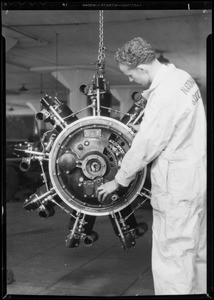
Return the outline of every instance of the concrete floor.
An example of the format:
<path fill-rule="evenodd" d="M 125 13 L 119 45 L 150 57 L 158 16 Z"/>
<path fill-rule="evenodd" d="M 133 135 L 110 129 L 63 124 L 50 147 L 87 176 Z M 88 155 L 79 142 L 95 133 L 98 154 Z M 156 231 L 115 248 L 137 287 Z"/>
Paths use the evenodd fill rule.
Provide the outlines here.
<path fill-rule="evenodd" d="M 65 246 L 65 239 L 68 233 L 67 225 L 68 227 L 69 216 L 58 207 L 54 216 L 45 220 L 40 220 L 36 211 L 29 213 L 23 209 L 21 202 L 10 202 L 6 204 L 7 228 L 7 245 L 6 249 L 7 259 L 6 265 L 8 269 L 12 269 L 14 276 L 14 280 L 11 284 L 7 284 L 7 295 L 46 295 L 81 296 L 137 296 L 154 295 L 152 275 L 151 272 L 151 236 L 152 210 L 149 205 L 144 206 L 137 210 L 135 214 L 137 221 L 143 221 L 147 223 L 149 228 L 146 234 L 136 240 L 136 246 L 128 251 L 123 250 L 119 239 L 114 232 L 108 216 L 101 217 L 97 217 L 94 229 L 98 233 L 99 237 L 98 241 L 91 247 L 87 247 L 82 244 L 75 250 Z"/>

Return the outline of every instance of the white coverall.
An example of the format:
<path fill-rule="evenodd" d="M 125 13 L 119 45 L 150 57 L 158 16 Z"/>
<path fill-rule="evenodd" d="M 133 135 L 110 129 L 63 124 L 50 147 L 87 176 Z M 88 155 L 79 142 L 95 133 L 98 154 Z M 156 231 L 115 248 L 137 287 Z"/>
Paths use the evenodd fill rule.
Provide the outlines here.
<path fill-rule="evenodd" d="M 171 64 L 167 66 L 162 65 L 149 89 L 141 94 L 148 100 L 143 120 L 140 124 L 140 128 L 134 139 L 131 147 L 124 157 L 120 169 L 116 175 L 116 179 L 121 185 L 126 186 L 134 179 L 136 172 L 141 170 L 152 161 L 151 174 L 152 194 L 151 203 L 153 210 L 152 266 L 155 294 L 165 295 L 174 294 L 191 294 L 206 293 L 206 117 L 200 92 L 195 82 L 188 73 Z"/>

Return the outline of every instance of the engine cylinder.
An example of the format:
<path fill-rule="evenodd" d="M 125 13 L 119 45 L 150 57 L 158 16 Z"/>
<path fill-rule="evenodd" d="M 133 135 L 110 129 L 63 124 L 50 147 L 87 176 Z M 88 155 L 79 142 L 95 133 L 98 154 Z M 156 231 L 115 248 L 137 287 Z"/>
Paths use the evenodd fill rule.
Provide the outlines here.
<path fill-rule="evenodd" d="M 55 213 L 55 211 L 53 207 L 51 207 L 49 208 L 44 206 L 43 208 L 43 206 L 38 209 L 39 213 L 38 214 L 41 219 L 47 219 L 49 217 L 53 216 Z"/>
<path fill-rule="evenodd" d="M 92 231 L 90 235 L 86 235 L 83 239 L 83 244 L 88 247 L 92 246 L 94 243 L 94 242 L 98 240 L 98 234 L 94 231 Z"/>
<path fill-rule="evenodd" d="M 30 162 L 30 160 L 24 158 L 23 160 L 22 158 L 22 161 L 19 166 L 21 171 L 25 172 L 29 170 L 31 165 Z"/>

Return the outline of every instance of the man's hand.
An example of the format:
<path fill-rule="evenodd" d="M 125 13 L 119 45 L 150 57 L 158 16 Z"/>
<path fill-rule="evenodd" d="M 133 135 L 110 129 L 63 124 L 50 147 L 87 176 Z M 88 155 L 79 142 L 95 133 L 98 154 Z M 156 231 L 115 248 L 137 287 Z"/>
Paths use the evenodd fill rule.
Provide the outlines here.
<path fill-rule="evenodd" d="M 119 187 L 119 183 L 114 179 L 114 180 L 108 182 L 104 184 L 97 188 L 98 196 L 98 201 L 102 202 L 105 201 L 106 197 L 110 194 L 114 192 Z"/>
<path fill-rule="evenodd" d="M 140 127 L 140 125 L 133 125 L 131 122 L 128 126 L 132 128 L 135 132 L 138 132 Z"/>

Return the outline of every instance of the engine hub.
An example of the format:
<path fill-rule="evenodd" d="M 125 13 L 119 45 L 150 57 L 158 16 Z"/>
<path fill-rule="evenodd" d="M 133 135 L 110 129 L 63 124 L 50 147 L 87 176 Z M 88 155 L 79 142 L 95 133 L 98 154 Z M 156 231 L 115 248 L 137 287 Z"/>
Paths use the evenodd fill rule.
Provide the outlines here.
<path fill-rule="evenodd" d="M 99 154 L 90 154 L 83 160 L 82 165 L 82 170 L 85 176 L 91 179 L 95 179 L 98 176 L 103 176 L 106 172 L 107 166 L 106 162 L 103 157 Z"/>

